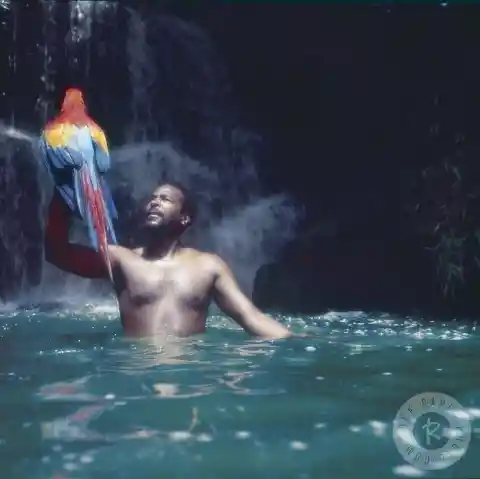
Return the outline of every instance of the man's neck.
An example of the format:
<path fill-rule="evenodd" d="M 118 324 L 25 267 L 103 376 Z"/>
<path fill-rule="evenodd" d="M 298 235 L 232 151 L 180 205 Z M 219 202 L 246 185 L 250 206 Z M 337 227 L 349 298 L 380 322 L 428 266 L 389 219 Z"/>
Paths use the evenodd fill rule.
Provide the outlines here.
<path fill-rule="evenodd" d="M 181 246 L 179 237 L 175 236 L 175 237 L 166 236 L 158 237 L 153 236 L 148 238 L 147 239 L 143 251 L 143 256 L 150 259 L 165 260 L 172 259 L 175 253 Z"/>

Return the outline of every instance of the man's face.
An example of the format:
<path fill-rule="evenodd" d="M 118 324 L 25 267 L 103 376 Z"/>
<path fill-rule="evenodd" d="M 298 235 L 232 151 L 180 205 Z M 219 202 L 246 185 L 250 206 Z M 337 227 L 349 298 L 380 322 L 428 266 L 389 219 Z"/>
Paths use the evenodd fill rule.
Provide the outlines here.
<path fill-rule="evenodd" d="M 182 212 L 184 201 L 183 193 L 178 189 L 171 185 L 165 184 L 155 189 L 146 206 L 145 213 L 145 226 L 149 228 L 174 227 L 185 224 L 188 220 Z"/>

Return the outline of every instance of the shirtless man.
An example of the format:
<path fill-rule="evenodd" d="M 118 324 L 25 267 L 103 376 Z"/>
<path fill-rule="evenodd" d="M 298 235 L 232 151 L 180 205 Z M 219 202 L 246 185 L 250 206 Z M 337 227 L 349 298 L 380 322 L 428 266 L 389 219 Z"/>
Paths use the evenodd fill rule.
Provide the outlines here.
<path fill-rule="evenodd" d="M 127 335 L 148 336 L 165 333 L 177 336 L 187 336 L 205 331 L 207 313 L 210 302 L 214 299 L 222 311 L 229 315 L 249 334 L 266 338 L 283 338 L 291 335 L 290 331 L 257 309 L 241 291 L 228 266 L 217 256 L 185 247 L 180 243 L 180 237 L 194 219 L 194 207 L 185 189 L 179 185 L 163 184 L 155 189 L 144 211 L 143 226 L 146 240 L 143 247 L 131 250 L 121 246 L 109 245 L 109 254 L 112 266 L 114 287 L 118 300 L 122 325 Z M 99 253 L 87 247 L 69 242 L 71 214 L 59 194 L 55 192 L 50 206 L 45 235 L 45 254 L 48 261 L 63 270 L 87 278 L 108 278 L 108 273 Z"/>

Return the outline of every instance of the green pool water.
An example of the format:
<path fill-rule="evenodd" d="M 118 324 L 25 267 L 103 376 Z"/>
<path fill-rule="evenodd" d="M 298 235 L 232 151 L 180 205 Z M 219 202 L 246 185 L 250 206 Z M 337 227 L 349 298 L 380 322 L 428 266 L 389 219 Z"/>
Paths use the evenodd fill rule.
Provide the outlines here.
<path fill-rule="evenodd" d="M 0 415 L 0 477 L 5 479 L 174 478 L 332 478 L 444 477 L 461 478 L 480 477 L 480 338 L 473 321 L 434 322 L 413 318 L 357 312 L 334 312 L 314 317 L 276 315 L 294 331 L 306 333 L 308 337 L 272 342 L 253 341 L 228 320 L 220 316 L 210 316 L 208 334 L 182 340 L 131 341 L 123 337 L 114 305 L 77 307 L 21 310 L 5 307 L 0 314 Z M 399 408 L 412 396 L 426 392 L 446 393 L 459 401 L 471 427 L 468 446 L 461 450 L 462 458 L 449 467 L 431 471 L 412 465 L 402 457 L 393 438 L 393 422 Z"/>

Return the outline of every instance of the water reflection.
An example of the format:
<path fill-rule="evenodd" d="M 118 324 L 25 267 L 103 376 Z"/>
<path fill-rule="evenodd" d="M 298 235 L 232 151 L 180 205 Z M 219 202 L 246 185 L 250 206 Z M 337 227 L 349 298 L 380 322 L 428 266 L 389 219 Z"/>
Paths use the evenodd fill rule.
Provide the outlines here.
<path fill-rule="evenodd" d="M 98 417 L 106 411 L 115 407 L 111 405 L 99 404 L 100 405 L 81 407 L 72 414 L 65 417 L 57 418 L 51 421 L 46 421 L 41 423 L 42 440 L 73 441 L 77 440 L 86 441 L 107 441 L 106 435 L 101 434 L 89 428 L 89 423 Z"/>
<path fill-rule="evenodd" d="M 50 421 L 41 422 L 41 431 L 43 440 L 58 440 L 65 441 L 82 440 L 107 442 L 122 439 L 130 439 L 150 437 L 158 432 L 145 429 L 138 430 L 132 433 L 115 435 L 109 434 L 102 434 L 92 429 L 89 425 L 106 412 L 127 404 L 123 401 L 113 401 L 114 395 L 106 395 L 102 397 L 95 396 L 86 390 L 89 378 L 83 378 L 75 381 L 56 383 L 41 387 L 37 394 L 41 398 L 46 401 L 53 400 L 62 400 L 66 401 L 77 400 L 91 400 L 94 404 L 81 407 L 65 417 L 60 417 Z"/>
<path fill-rule="evenodd" d="M 155 338 L 132 340 L 116 336 L 108 311 L 93 318 L 77 313 L 74 321 L 63 315 L 9 316 L 4 323 L 19 325 L 5 330 L 0 349 L 0 377 L 5 379 L 2 400 L 9 408 L 14 426 L 0 424 L 1 453 L 10 440 L 30 468 L 22 477 L 84 479 L 91 477 L 155 477 L 159 470 L 211 478 L 221 460 L 226 477 L 237 475 L 257 475 L 267 467 L 273 477 L 318 477 L 318 471 L 332 471 L 332 478 L 411 476 L 424 473 L 406 465 L 394 448 L 391 425 L 398 407 L 409 397 L 424 390 L 449 390 L 463 405 L 477 427 L 480 422 L 479 393 L 474 374 L 479 338 L 467 324 L 436 324 L 405 318 L 370 316 L 364 313 L 331 313 L 313 318 L 281 317 L 294 330 L 317 331 L 316 335 L 279 342 L 250 340 L 241 332 L 214 321 L 207 334 L 191 338 Z M 458 467 L 458 477 L 471 477 L 476 458 L 474 440 Z M 31 444 L 39 450 L 39 438 L 30 433 L 36 421 L 40 424 L 42 460 L 24 445 Z M 106 327 L 107 338 L 95 336 Z"/>
<path fill-rule="evenodd" d="M 112 348 L 107 351 L 107 360 L 104 366 L 110 369 L 134 374 L 140 371 L 144 371 L 157 366 L 168 365 L 201 364 L 201 361 L 196 357 L 196 347 L 201 340 L 197 338 L 193 339 L 181 338 L 176 338 L 169 335 L 164 336 L 160 335 L 155 337 L 145 338 L 122 338 L 118 340 L 116 347 Z"/>
<path fill-rule="evenodd" d="M 52 384 L 41 386 L 37 394 L 38 397 L 45 401 L 58 400 L 94 401 L 98 398 L 86 391 L 85 386 L 89 379 L 89 376 L 67 382 L 57 382 Z"/>
<path fill-rule="evenodd" d="M 150 338 L 138 340 L 118 339 L 106 353 L 103 364 L 99 365 L 97 374 L 68 381 L 57 382 L 41 386 L 36 394 L 41 401 L 78 401 L 91 403 L 66 415 L 41 423 L 42 440 L 73 442 L 72 441 L 93 441 L 97 443 L 108 443 L 166 435 L 172 442 L 193 439 L 203 442 L 209 442 L 211 438 L 206 431 L 200 431 L 198 437 L 192 432 L 200 423 L 198 406 L 190 408 L 192 416 L 189 427 L 185 430 L 167 431 L 143 427 L 126 433 L 101 433 L 92 426 L 104 413 L 110 413 L 115 409 L 139 401 L 155 399 L 190 399 L 208 395 L 220 390 L 228 390 L 235 394 L 246 395 L 271 394 L 283 392 L 260 383 L 254 386 L 251 381 L 266 372 L 249 369 L 256 358 L 270 358 L 275 352 L 275 346 L 253 342 L 237 344 L 212 345 L 201 338 L 190 339 Z M 139 376 L 140 380 L 133 394 L 121 394 L 120 376 L 112 382 L 112 375 Z M 101 383 L 106 386 L 109 381 L 116 386 L 117 391 L 104 394 L 94 393 L 94 383 Z M 179 381 L 155 381 L 161 374 L 178 376 Z M 191 372 L 185 365 L 194 366 L 203 373 L 200 377 L 184 374 Z M 209 361 L 200 359 L 207 353 L 212 354 L 211 348 L 216 348 L 216 355 Z M 242 370 L 236 371 L 231 370 L 232 365 L 243 366 Z M 260 364 L 253 364 L 257 369 Z M 101 380 L 106 377 L 107 383 Z"/>

